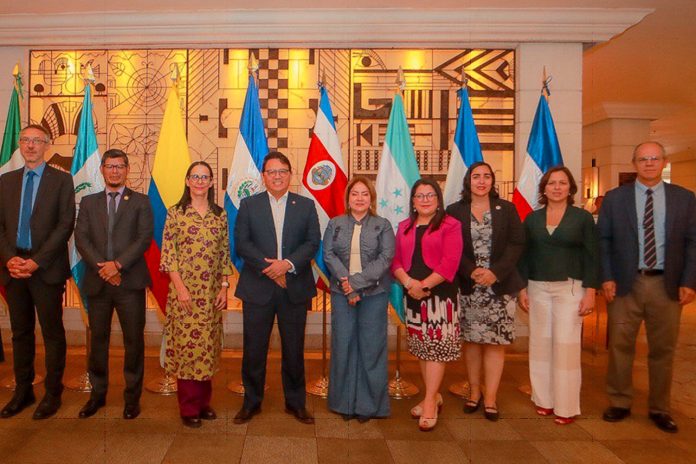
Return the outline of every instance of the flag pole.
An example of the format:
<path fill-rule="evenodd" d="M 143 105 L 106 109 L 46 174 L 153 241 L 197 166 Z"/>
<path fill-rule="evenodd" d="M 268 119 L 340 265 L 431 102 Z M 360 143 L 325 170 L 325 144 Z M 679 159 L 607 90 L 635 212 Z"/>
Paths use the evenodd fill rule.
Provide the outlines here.
<path fill-rule="evenodd" d="M 327 360 L 327 304 L 326 289 L 322 293 L 322 354 L 321 377 L 310 383 L 307 389 L 308 393 L 323 398 L 327 398 L 328 396 L 329 379 L 326 372 Z M 319 90 L 324 86 L 325 80 L 325 74 L 323 70 L 318 85 Z"/>
<path fill-rule="evenodd" d="M 177 379 L 165 370 L 164 375 L 160 375 L 149 382 L 145 384 L 145 389 L 149 392 L 165 396 L 173 395 L 177 393 Z M 166 355 L 166 331 L 163 325 L 160 352 L 160 367 L 164 369 L 164 362 Z M 170 79 L 174 88 L 178 86 L 180 75 L 179 67 L 177 63 L 173 63 L 171 68 Z"/>
<path fill-rule="evenodd" d="M 396 337 L 395 370 L 395 376 L 393 380 L 389 382 L 388 388 L 389 396 L 394 399 L 406 399 L 415 396 L 420 391 L 414 384 L 402 378 L 400 373 L 401 353 L 401 338 L 402 334 L 401 321 L 397 325 Z M 399 66 L 395 82 L 397 85 L 397 91 L 402 95 L 406 87 L 406 83 L 402 67 Z"/>
<path fill-rule="evenodd" d="M 452 383 L 448 389 L 452 394 L 463 398 L 469 398 L 470 394 L 470 385 L 468 380 L 462 380 L 463 381 Z M 467 88 L 469 79 L 466 76 L 464 67 L 462 67 L 460 79 L 461 84 L 460 87 L 463 88 Z"/>

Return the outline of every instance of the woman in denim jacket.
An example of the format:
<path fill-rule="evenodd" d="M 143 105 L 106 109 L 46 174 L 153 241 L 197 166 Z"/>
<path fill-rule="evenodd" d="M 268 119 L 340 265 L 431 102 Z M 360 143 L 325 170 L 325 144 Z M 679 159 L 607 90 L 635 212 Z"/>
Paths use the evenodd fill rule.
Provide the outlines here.
<path fill-rule="evenodd" d="M 332 328 L 331 333 L 331 363 L 328 402 L 329 409 L 342 415 L 345 421 L 355 418 L 362 423 L 374 417 L 387 417 L 390 413 L 388 390 L 387 354 L 387 307 L 391 277 L 389 269 L 394 253 L 394 234 L 390 223 L 385 219 L 376 215 L 376 193 L 370 180 L 356 175 L 347 185 L 345 196 L 346 214 L 331 219 L 326 229 L 323 240 L 324 261 L 331 275 Z"/>

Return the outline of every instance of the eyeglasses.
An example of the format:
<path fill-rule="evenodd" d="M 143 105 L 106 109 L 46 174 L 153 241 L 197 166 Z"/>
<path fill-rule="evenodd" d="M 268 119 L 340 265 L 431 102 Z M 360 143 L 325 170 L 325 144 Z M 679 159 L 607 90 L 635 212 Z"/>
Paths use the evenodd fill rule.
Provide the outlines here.
<path fill-rule="evenodd" d="M 125 164 L 104 164 L 103 167 L 106 170 L 123 170 L 127 168 L 127 165 Z"/>
<path fill-rule="evenodd" d="M 48 141 L 42 138 L 38 137 L 32 137 L 34 138 L 26 137 L 20 137 L 19 140 L 20 143 L 25 145 L 32 144 L 32 143 L 38 145 L 48 143 Z"/>
<path fill-rule="evenodd" d="M 417 200 L 420 201 L 431 200 L 437 198 L 437 194 L 433 192 L 428 193 L 424 194 L 422 193 L 416 194 L 412 197 Z"/>
<path fill-rule="evenodd" d="M 655 162 L 662 161 L 664 158 L 660 156 L 646 156 L 642 157 L 637 157 L 636 162 L 640 163 Z"/>
<path fill-rule="evenodd" d="M 195 182 L 202 183 L 206 183 L 213 178 L 211 177 L 213 176 L 206 175 L 202 175 L 192 174 L 194 175 L 189 175 L 188 178 L 189 179 Z"/>
<path fill-rule="evenodd" d="M 288 169 L 273 169 L 271 170 L 266 170 L 264 171 L 268 176 L 273 177 L 278 176 L 283 177 L 287 176 L 290 172 L 290 170 Z"/>

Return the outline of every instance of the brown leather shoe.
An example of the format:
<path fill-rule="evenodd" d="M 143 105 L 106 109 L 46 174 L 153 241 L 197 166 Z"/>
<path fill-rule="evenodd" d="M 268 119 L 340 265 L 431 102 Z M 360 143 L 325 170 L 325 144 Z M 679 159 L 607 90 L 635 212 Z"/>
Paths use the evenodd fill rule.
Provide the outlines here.
<path fill-rule="evenodd" d="M 33 391 L 26 391 L 24 392 L 16 392 L 0 413 L 0 417 L 5 418 L 9 418 L 18 414 L 27 407 L 35 403 L 35 397 Z"/>
<path fill-rule="evenodd" d="M 300 422 L 304 424 L 314 424 L 315 422 L 313 416 L 304 408 L 295 409 L 286 407 L 285 412 L 292 415 Z"/>
<path fill-rule="evenodd" d="M 659 429 L 665 432 L 672 433 L 678 433 L 678 427 L 676 423 L 669 414 L 665 413 L 650 413 L 649 417 L 655 424 Z"/>
<path fill-rule="evenodd" d="M 261 408 L 257 407 L 253 409 L 247 409 L 243 407 L 243 408 L 238 411 L 233 420 L 233 424 L 243 424 L 249 422 L 253 417 L 261 412 Z"/>

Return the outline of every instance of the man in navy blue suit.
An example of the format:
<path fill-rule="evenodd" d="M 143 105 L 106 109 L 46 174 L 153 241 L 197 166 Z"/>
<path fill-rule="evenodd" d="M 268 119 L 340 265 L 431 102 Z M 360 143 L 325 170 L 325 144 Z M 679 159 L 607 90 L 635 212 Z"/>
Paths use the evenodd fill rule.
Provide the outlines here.
<path fill-rule="evenodd" d="M 245 390 L 243 406 L 234 418 L 234 423 L 241 424 L 247 422 L 260 411 L 265 386 L 266 364 L 270 334 L 277 314 L 282 352 L 282 376 L 286 411 L 302 423 L 311 424 L 315 421 L 305 407 L 306 397 L 304 366 L 304 342 L 306 314 L 316 290 L 311 265 L 321 239 L 317 213 L 313 200 L 288 192 L 292 167 L 286 156 L 279 152 L 270 152 L 264 159 L 262 171 L 266 191 L 242 200 L 236 222 L 234 233 L 236 252 L 244 261 L 235 295 L 243 301 L 243 349 L 242 378 Z"/>
<path fill-rule="evenodd" d="M 605 421 L 617 422 L 629 416 L 633 397 L 632 374 L 636 340 L 641 323 L 645 323 L 648 345 L 649 395 L 649 416 L 659 429 L 673 434 L 679 429 L 669 413 L 673 360 L 679 329 L 682 306 L 693 301 L 696 295 L 696 199 L 691 191 L 662 181 L 662 173 L 668 162 L 664 147 L 656 142 L 644 142 L 635 148 L 632 161 L 637 171 L 636 182 L 624 185 L 608 192 L 601 208 L 598 222 L 602 263 L 603 289 L 608 305 L 609 360 L 607 382 L 610 405 L 602 415 Z"/>

